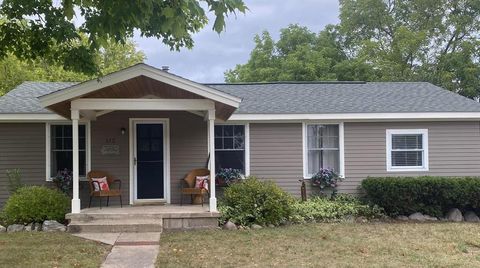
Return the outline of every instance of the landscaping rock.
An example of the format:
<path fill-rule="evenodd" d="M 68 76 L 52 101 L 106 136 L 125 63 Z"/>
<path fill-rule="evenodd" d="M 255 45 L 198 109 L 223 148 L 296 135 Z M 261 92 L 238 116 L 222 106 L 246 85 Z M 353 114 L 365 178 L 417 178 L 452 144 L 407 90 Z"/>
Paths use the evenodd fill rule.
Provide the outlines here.
<path fill-rule="evenodd" d="M 368 221 L 368 219 L 367 218 L 363 216 L 360 216 L 355 218 L 355 222 L 360 223 L 367 223 Z"/>
<path fill-rule="evenodd" d="M 420 221 L 424 221 L 426 220 L 424 215 L 422 213 L 418 212 L 411 214 L 408 218 L 410 219 L 408 220 Z"/>
<path fill-rule="evenodd" d="M 236 230 L 237 228 L 237 227 L 233 222 L 229 221 L 228 221 L 224 224 L 223 229 L 230 230 Z"/>
<path fill-rule="evenodd" d="M 25 228 L 26 227 L 22 224 L 13 224 L 7 227 L 7 232 L 11 233 L 14 232 L 20 232 L 24 230 Z"/>
<path fill-rule="evenodd" d="M 256 229 L 256 230 L 260 229 L 264 228 L 263 227 L 257 224 L 253 224 L 251 227 L 252 229 Z"/>
<path fill-rule="evenodd" d="M 458 222 L 462 222 L 463 220 L 463 216 L 460 210 L 456 208 L 452 208 L 447 214 L 446 217 L 449 221 Z"/>
<path fill-rule="evenodd" d="M 465 211 L 464 218 L 467 223 L 468 222 L 480 222 L 480 218 L 472 211 L 467 211 L 466 213 Z"/>
<path fill-rule="evenodd" d="M 275 225 L 271 224 L 269 224 L 268 227 L 271 228 L 275 228 Z"/>
<path fill-rule="evenodd" d="M 7 231 L 5 227 L 1 225 L 0 226 L 0 233 L 5 232 Z"/>
<path fill-rule="evenodd" d="M 345 215 L 344 222 L 349 223 L 353 223 L 357 220 L 356 219 L 355 217 L 351 215 L 347 215 L 346 217 Z"/>
<path fill-rule="evenodd" d="M 31 223 L 25 226 L 25 231 L 29 232 L 32 231 L 34 227 L 34 223 Z"/>
<path fill-rule="evenodd" d="M 408 221 L 409 219 L 410 218 L 404 215 L 400 215 L 396 217 L 396 220 L 403 221 Z"/>
<path fill-rule="evenodd" d="M 48 232 L 52 232 L 59 231 L 63 232 L 66 231 L 66 226 L 57 222 L 58 221 L 48 220 L 43 223 L 43 231 Z"/>
<path fill-rule="evenodd" d="M 33 231 L 37 232 L 42 231 L 42 224 L 40 223 L 34 223 L 34 225 L 32 231 Z"/>
<path fill-rule="evenodd" d="M 426 221 L 438 221 L 438 219 L 439 218 L 435 217 L 428 215 L 424 215 L 425 222 Z"/>

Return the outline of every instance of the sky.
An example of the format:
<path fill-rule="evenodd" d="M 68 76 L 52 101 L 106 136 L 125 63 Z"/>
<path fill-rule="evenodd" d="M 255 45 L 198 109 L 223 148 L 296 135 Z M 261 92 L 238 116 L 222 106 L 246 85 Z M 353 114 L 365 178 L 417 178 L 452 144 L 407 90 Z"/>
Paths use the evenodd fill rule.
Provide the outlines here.
<path fill-rule="evenodd" d="M 159 40 L 152 38 L 142 38 L 136 35 L 134 39 L 140 49 L 145 53 L 147 58 L 146 63 L 157 67 L 169 66 L 171 73 L 199 82 L 224 82 L 224 72 L 235 67 L 235 65 L 246 63 L 254 46 L 253 37 L 265 30 L 269 31 L 274 39 L 278 39 L 280 29 L 296 23 L 306 27 L 315 32 L 321 31 L 325 25 L 338 23 L 338 0 L 243 0 L 249 9 L 245 14 L 232 15 L 226 21 L 226 31 L 218 34 L 212 30 L 212 24 L 208 25 L 198 33 L 193 36 L 195 43 L 191 50 L 184 48 L 180 52 L 172 51 Z"/>

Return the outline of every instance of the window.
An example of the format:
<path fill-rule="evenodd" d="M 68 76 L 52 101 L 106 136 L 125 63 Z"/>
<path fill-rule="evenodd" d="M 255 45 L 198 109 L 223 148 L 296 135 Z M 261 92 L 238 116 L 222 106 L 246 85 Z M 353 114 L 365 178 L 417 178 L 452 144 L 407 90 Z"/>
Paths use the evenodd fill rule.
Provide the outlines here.
<path fill-rule="evenodd" d="M 340 134 L 339 125 L 309 124 L 307 124 L 305 129 L 306 135 L 306 148 L 305 152 L 306 162 L 306 169 L 305 173 L 306 177 L 310 177 L 317 173 L 322 168 L 331 168 L 338 174 L 342 175 L 340 167 L 341 166 L 340 155 Z"/>
<path fill-rule="evenodd" d="M 73 134 L 71 125 L 50 125 L 50 178 L 55 177 L 58 171 L 65 169 L 65 168 L 71 171 L 73 167 L 73 151 L 72 144 L 73 146 L 72 138 Z M 79 175 L 85 178 L 87 169 L 86 152 L 86 125 L 79 125 Z"/>
<path fill-rule="evenodd" d="M 246 133 L 246 125 L 215 125 L 215 158 L 216 162 L 215 165 L 217 171 L 222 168 L 232 168 L 241 170 L 243 174 L 246 174 Z"/>
<path fill-rule="evenodd" d="M 428 130 L 424 129 L 417 129 L 415 130 L 387 130 L 387 171 L 428 171 Z"/>

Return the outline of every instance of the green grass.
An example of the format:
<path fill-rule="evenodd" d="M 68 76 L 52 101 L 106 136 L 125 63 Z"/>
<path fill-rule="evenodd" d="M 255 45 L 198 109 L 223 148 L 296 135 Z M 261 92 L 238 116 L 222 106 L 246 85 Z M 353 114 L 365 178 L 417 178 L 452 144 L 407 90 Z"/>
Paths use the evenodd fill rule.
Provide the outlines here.
<path fill-rule="evenodd" d="M 272 266 L 287 267 L 311 267 L 315 266 L 336 267 L 480 267 L 480 224 L 436 223 L 421 224 L 409 223 L 399 223 L 357 224 L 340 223 L 336 224 L 311 224 L 258 230 L 232 231 L 213 230 L 192 232 L 170 233 L 163 234 L 160 243 L 160 250 L 156 267 L 268 267 Z"/>
<path fill-rule="evenodd" d="M 103 260 L 110 250 L 110 246 L 104 245 L 96 242 L 84 240 L 65 233 L 51 233 L 33 232 L 31 233 L 23 232 L 17 233 L 0 233 L 0 267 L 99 267 Z"/>

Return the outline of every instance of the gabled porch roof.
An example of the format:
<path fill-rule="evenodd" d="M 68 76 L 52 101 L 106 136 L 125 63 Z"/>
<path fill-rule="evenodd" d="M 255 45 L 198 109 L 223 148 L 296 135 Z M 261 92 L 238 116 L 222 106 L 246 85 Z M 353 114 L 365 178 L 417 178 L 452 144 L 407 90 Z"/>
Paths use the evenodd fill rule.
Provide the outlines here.
<path fill-rule="evenodd" d="M 101 101 L 102 99 L 107 103 L 115 99 L 122 99 L 126 100 L 139 99 L 169 99 L 175 102 L 173 99 L 210 101 L 214 103 L 216 119 L 227 120 L 240 105 L 241 99 L 210 87 L 200 84 L 191 81 L 142 63 L 107 75 L 101 78 L 95 79 L 71 86 L 40 97 L 39 98 L 42 105 L 48 109 L 66 118 L 70 119 L 72 106 L 72 102 L 81 99 L 87 99 Z M 105 111 L 99 110 L 94 110 L 100 114 Z M 198 110 L 198 107 L 192 107 L 192 111 Z M 155 105 L 154 101 L 151 105 Z"/>

